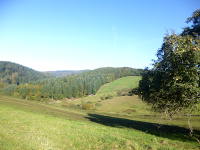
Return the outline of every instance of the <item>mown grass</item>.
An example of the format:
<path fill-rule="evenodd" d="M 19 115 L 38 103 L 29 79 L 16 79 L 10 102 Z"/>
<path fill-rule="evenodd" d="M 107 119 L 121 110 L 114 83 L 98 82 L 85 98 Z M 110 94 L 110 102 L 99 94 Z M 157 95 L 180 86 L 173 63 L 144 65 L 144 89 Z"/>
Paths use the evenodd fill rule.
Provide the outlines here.
<path fill-rule="evenodd" d="M 27 105 L 20 108 L 21 103 L 17 108 L 16 104 L 11 105 L 11 104 L 0 102 L 0 146 L 1 150 L 10 150 L 49 149 L 57 150 L 90 149 L 119 149 L 123 150 L 127 149 L 144 150 L 168 150 L 183 149 L 187 150 L 192 149 L 196 150 L 199 149 L 198 144 L 195 140 L 188 139 L 183 136 L 177 136 L 177 137 L 170 133 L 165 133 L 154 131 L 155 132 L 150 132 L 156 125 L 143 122 L 138 122 L 131 120 L 101 115 L 90 114 L 83 117 L 87 120 L 72 117 L 73 120 L 68 118 L 71 114 L 66 111 L 65 114 L 69 113 L 69 116 L 64 116 L 58 112 L 55 116 L 55 114 L 47 113 L 48 109 L 51 113 L 52 108 L 48 107 L 47 111 L 37 111 L 37 109 L 40 104 L 32 106 L 32 110 L 24 109 L 31 106 Z M 170 132 L 174 133 L 173 126 Z M 178 135 L 182 134 L 174 132 Z M 176 131 L 179 128 L 175 127 Z M 14 99 L 10 100 L 14 102 Z"/>

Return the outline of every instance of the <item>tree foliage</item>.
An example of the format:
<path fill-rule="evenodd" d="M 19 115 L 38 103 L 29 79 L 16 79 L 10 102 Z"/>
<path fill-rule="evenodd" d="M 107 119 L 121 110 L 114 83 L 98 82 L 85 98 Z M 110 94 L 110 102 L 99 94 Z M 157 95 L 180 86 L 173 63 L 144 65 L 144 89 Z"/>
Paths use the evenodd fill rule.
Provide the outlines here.
<path fill-rule="evenodd" d="M 196 104 L 200 102 L 200 37 L 199 39 L 200 32 L 199 28 L 200 24 L 200 10 L 196 10 L 193 14 L 187 21 L 192 23 L 191 27 L 185 28 L 183 32 L 179 35 L 173 34 L 165 36 L 161 49 L 158 50 L 157 55 L 157 59 L 154 64 L 152 69 L 146 69 L 142 75 L 142 79 L 139 84 L 139 92 L 143 99 L 145 101 L 153 105 L 154 110 L 162 112 L 163 111 L 167 112 L 172 115 L 177 112 L 185 108 L 191 108 Z"/>
<path fill-rule="evenodd" d="M 188 23 L 192 23 L 193 24 L 189 27 L 184 28 L 184 29 L 181 35 L 190 35 L 194 37 L 198 38 L 199 35 L 200 37 L 200 9 L 197 9 L 197 10 L 193 12 L 192 16 L 187 18 L 186 22 Z"/>

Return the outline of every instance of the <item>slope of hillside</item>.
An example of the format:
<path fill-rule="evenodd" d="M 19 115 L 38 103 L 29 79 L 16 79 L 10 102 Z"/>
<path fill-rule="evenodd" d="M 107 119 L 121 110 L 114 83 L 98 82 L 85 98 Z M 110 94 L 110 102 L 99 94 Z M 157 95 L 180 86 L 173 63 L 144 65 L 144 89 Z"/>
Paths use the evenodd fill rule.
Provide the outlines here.
<path fill-rule="evenodd" d="M 186 150 L 190 149 L 197 150 L 199 149 L 198 144 L 194 139 L 188 136 L 189 131 L 187 128 L 187 118 L 179 116 L 172 121 L 162 117 L 158 114 L 154 114 L 145 103 L 144 104 L 138 96 L 117 96 L 116 92 L 112 92 L 112 88 L 116 90 L 122 90 L 136 87 L 140 78 L 136 76 L 132 77 L 124 77 L 107 84 L 106 86 L 102 86 L 95 96 L 89 96 L 78 99 L 68 99 L 56 102 L 52 100 L 55 103 L 48 104 L 2 96 L 0 96 L 0 148 L 5 150 L 20 149 L 75 149 L 81 150 L 84 149 L 110 149 L 123 150 L 127 149 L 138 150 Z M 195 116 L 190 118 L 193 126 L 195 135 L 200 136 L 199 129 L 200 118 Z M 92 104 L 96 108 L 87 110 L 83 110 L 81 106 L 83 104 Z M 109 93 L 113 96 L 107 99 L 101 99 L 102 95 L 105 95 Z"/>
<path fill-rule="evenodd" d="M 8 91 L 9 95 L 13 95 L 18 96 L 22 98 L 34 100 L 60 99 L 67 98 L 73 98 L 82 97 L 87 95 L 96 94 L 97 91 L 103 84 L 108 83 L 116 79 L 127 76 L 136 75 L 140 75 L 142 71 L 141 69 L 136 69 L 124 67 L 120 68 L 113 68 L 109 67 L 107 68 L 101 68 L 94 70 L 80 73 L 80 74 L 57 78 L 53 78 L 45 80 L 34 82 L 27 84 L 20 85 L 11 89 L 7 89 L 4 91 Z"/>
<path fill-rule="evenodd" d="M 6 61 L 0 61 L 0 82 L 6 83 L 9 84 L 18 84 L 25 83 L 42 79 L 46 78 L 47 76 L 40 72 L 34 70 L 30 68 L 23 66 L 19 64 L 14 63 Z"/>
<path fill-rule="evenodd" d="M 153 115 L 154 113 L 150 110 L 150 106 L 148 106 L 143 102 L 141 100 L 138 96 L 134 95 L 135 96 L 129 96 L 128 92 L 132 89 L 137 87 L 139 82 L 141 78 L 140 76 L 126 76 L 128 77 L 123 77 L 106 84 L 102 85 L 95 95 L 92 95 L 76 99 L 63 101 L 57 104 L 53 104 L 64 108 L 71 108 L 71 107 L 83 109 L 88 110 L 92 110 L 96 112 L 109 114 L 113 114 L 125 116 L 130 116 L 150 114 Z"/>
<path fill-rule="evenodd" d="M 127 76 L 129 77 L 124 77 L 113 81 L 113 82 L 105 84 L 106 85 L 100 86 L 102 87 L 98 90 L 97 95 L 105 95 L 103 94 L 110 95 L 108 94 L 113 95 L 117 95 L 121 90 L 122 92 L 127 90 L 128 91 L 129 91 L 134 88 L 138 87 L 139 80 L 142 78 L 139 76 Z"/>
<path fill-rule="evenodd" d="M 115 98 L 117 96 L 122 96 L 119 94 L 123 94 L 128 95 L 128 92 L 132 89 L 137 87 L 140 79 L 142 78 L 139 76 L 126 76 L 128 77 L 123 77 L 106 84 L 102 85 L 95 95 L 91 95 L 89 96 L 76 99 L 73 101 L 71 101 L 71 103 L 76 104 L 81 104 L 83 102 L 87 103 L 87 102 L 91 103 L 95 103 L 98 102 Z"/>
<path fill-rule="evenodd" d="M 74 110 L 80 110 L 91 111 L 97 113 L 104 113 L 110 115 L 119 116 L 127 118 L 136 118 L 140 120 L 151 121 L 159 123 L 160 120 L 163 120 L 160 122 L 168 123 L 170 123 L 166 121 L 169 119 L 162 119 L 163 117 L 165 118 L 164 114 L 162 114 L 156 113 L 151 110 L 151 107 L 142 101 L 141 98 L 136 95 L 130 96 L 126 95 L 124 96 L 118 95 L 118 91 L 123 91 L 123 92 L 130 88 L 134 88 L 138 85 L 140 78 L 139 76 L 127 76 L 129 77 L 124 77 L 113 81 L 102 86 L 99 90 L 96 95 L 92 95 L 80 98 L 74 99 L 69 99 L 61 101 L 58 103 L 52 103 L 52 105 L 67 109 Z M 178 116 L 178 121 L 171 121 L 170 124 L 177 124 L 181 126 L 188 127 L 187 121 L 187 117 L 183 116 Z M 196 128 L 200 129 L 199 123 L 200 119 L 199 117 L 195 118 L 195 117 L 191 120 L 193 121 L 192 126 Z M 200 113 L 198 112 L 194 112 L 194 115 Z"/>
<path fill-rule="evenodd" d="M 0 148 L 4 150 L 18 150 L 45 149 L 43 150 L 52 149 L 59 149 L 57 150 L 72 149 L 82 150 L 89 149 L 100 149 L 98 150 L 109 149 L 124 150 L 128 149 L 137 150 L 187 150 L 191 149 L 195 150 L 199 150 L 198 143 L 194 140 L 183 134 L 188 131 L 186 128 L 175 126 L 160 124 L 135 120 L 137 118 L 129 119 L 93 113 L 86 114 L 74 113 L 44 105 L 39 103 L 35 103 L 28 101 L 6 97 L 0 97 Z"/>

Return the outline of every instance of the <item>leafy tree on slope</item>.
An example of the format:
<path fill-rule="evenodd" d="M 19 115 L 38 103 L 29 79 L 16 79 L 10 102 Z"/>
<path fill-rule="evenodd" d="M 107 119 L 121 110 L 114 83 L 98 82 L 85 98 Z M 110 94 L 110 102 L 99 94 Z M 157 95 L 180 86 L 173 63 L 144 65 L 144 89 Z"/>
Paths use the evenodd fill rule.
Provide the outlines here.
<path fill-rule="evenodd" d="M 200 103 L 200 37 L 199 39 L 200 33 L 200 10 L 196 10 L 191 17 L 188 18 L 187 21 L 192 23 L 191 27 L 185 28 L 182 34 L 178 35 L 174 34 L 164 37 L 164 41 L 161 48 L 157 53 L 157 58 L 152 69 L 146 69 L 142 76 L 142 79 L 139 84 L 139 92 L 143 100 L 151 104 L 152 104 L 154 110 L 161 112 L 167 112 L 171 116 L 181 110 L 185 108 L 193 108 L 195 105 Z"/>

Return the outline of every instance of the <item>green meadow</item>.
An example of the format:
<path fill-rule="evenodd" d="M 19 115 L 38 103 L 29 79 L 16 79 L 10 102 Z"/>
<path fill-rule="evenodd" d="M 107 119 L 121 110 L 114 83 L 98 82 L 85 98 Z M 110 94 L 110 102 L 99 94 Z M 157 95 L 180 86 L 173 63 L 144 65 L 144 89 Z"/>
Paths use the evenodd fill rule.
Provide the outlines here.
<path fill-rule="evenodd" d="M 96 95 L 104 95 L 108 94 L 113 95 L 117 95 L 117 92 L 121 90 L 130 90 L 137 87 L 138 85 L 138 81 L 142 78 L 139 76 L 127 76 L 129 77 L 124 77 L 116 80 L 110 83 L 104 84 L 98 91 Z"/>
<path fill-rule="evenodd" d="M 1 52 L 0 65 L 0 150 L 200 150 L 200 10 L 198 0 L 163 1 L 110 1 L 18 1 L 0 1 L 0 48 Z"/>
<path fill-rule="evenodd" d="M 150 106 L 147 106 L 138 96 L 121 96 L 117 95 L 118 90 L 130 89 L 136 87 L 140 78 L 141 77 L 125 77 L 102 86 L 96 95 L 90 95 L 90 96 L 77 99 L 71 99 L 57 100 L 56 102 L 48 101 L 47 103 L 20 99 L 6 96 L 0 96 L 0 149 L 3 150 L 73 150 L 84 150 L 88 149 L 111 150 L 109 149 L 118 150 L 190 150 L 199 150 L 200 147 L 195 138 L 200 135 L 200 116 L 193 116 L 191 119 L 191 123 L 193 127 L 195 137 L 189 137 L 188 121 L 186 116 L 178 115 L 172 121 L 163 115 L 151 111 Z M 90 104 L 87 110 L 81 107 L 85 104 Z M 102 99 L 102 97 L 107 95 L 111 95 L 106 99 Z"/>

